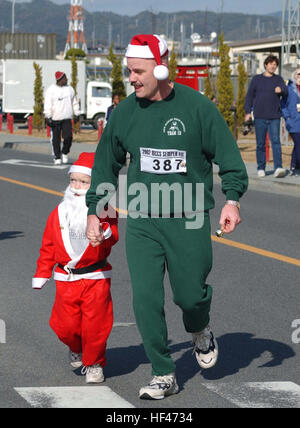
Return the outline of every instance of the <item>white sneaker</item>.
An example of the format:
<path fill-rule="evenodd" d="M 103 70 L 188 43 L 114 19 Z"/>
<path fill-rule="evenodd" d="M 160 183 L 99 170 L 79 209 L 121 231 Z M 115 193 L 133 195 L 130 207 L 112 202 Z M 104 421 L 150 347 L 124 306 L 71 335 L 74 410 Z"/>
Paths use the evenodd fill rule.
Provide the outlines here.
<path fill-rule="evenodd" d="M 209 326 L 207 326 L 203 331 L 196 333 L 192 333 L 192 339 L 194 346 L 194 353 L 196 354 L 196 358 L 201 368 L 206 369 L 213 367 L 216 363 L 218 358 L 218 347 L 217 342 Z"/>
<path fill-rule="evenodd" d="M 54 159 L 54 165 L 61 165 L 62 162 L 61 159 Z"/>
<path fill-rule="evenodd" d="M 78 368 L 82 366 L 82 354 L 80 353 L 81 354 L 73 353 L 70 349 L 69 352 L 69 357 L 71 366 L 75 368 Z"/>
<path fill-rule="evenodd" d="M 67 164 L 68 162 L 68 156 L 64 154 L 62 154 L 62 162 L 63 164 Z"/>
<path fill-rule="evenodd" d="M 257 173 L 258 177 L 263 178 L 261 177 L 265 177 L 265 175 L 266 175 L 264 170 L 258 170 Z"/>
<path fill-rule="evenodd" d="M 139 398 L 144 399 L 155 399 L 157 400 L 162 399 L 169 395 L 176 394 L 179 390 L 174 373 L 162 376 L 154 376 L 150 383 L 146 386 L 141 388 L 139 392 Z"/>
<path fill-rule="evenodd" d="M 105 378 L 104 377 L 103 370 L 100 364 L 95 364 L 95 365 L 84 367 L 83 368 L 81 371 L 82 375 L 86 375 L 86 383 L 100 383 L 104 382 Z"/>
<path fill-rule="evenodd" d="M 274 173 L 274 177 L 277 178 L 284 177 L 286 174 L 286 170 L 283 168 L 277 168 Z"/>

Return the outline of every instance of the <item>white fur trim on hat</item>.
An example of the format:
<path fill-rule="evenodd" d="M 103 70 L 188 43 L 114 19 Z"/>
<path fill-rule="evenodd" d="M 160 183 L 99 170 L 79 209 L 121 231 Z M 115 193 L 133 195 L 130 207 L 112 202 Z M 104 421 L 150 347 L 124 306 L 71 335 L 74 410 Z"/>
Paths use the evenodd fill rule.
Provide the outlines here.
<path fill-rule="evenodd" d="M 154 59 L 154 56 L 151 50 L 148 45 L 139 45 L 129 44 L 126 51 L 125 56 L 128 57 L 139 58 L 150 59 Z M 168 50 L 168 46 L 167 43 L 164 39 L 157 35 L 153 35 L 159 40 L 159 45 L 160 55 L 163 57 Z"/>
<path fill-rule="evenodd" d="M 129 44 L 127 48 L 125 56 L 128 57 L 140 58 L 149 59 L 154 59 L 153 53 L 152 52 L 149 47 L 150 46 L 145 46 L 131 45 Z"/>
<path fill-rule="evenodd" d="M 72 165 L 69 170 L 68 172 L 69 174 L 74 173 L 80 173 L 85 174 L 91 176 L 91 173 L 92 169 L 90 169 L 90 168 L 78 165 Z"/>

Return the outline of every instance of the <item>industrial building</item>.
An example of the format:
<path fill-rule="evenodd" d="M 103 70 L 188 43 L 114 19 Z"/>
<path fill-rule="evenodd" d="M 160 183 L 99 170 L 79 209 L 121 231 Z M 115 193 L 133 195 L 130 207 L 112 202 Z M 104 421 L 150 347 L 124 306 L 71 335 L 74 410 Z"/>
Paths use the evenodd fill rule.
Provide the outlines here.
<path fill-rule="evenodd" d="M 0 59 L 55 59 L 56 55 L 56 34 L 52 33 L 47 34 L 33 33 L 20 33 L 0 32 Z"/>

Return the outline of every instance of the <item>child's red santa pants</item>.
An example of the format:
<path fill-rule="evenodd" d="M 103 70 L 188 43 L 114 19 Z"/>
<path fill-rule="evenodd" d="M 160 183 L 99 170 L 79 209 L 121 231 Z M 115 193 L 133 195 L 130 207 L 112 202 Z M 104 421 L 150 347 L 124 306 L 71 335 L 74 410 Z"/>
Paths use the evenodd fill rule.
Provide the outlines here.
<path fill-rule="evenodd" d="M 107 339 L 111 331 L 113 323 L 113 314 L 112 301 L 110 291 L 110 279 L 100 279 L 94 280 L 86 279 L 82 279 L 77 281 L 67 282 L 56 281 L 56 297 L 49 324 L 61 341 L 69 347 L 72 352 L 77 353 L 82 353 L 82 361 L 83 365 L 88 366 L 99 364 L 104 367 L 106 363 L 105 353 Z"/>

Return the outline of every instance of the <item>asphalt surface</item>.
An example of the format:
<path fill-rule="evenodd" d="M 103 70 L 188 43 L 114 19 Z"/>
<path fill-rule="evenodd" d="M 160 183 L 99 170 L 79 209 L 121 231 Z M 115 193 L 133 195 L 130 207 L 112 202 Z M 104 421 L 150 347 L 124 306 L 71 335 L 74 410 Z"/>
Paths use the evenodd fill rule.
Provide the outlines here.
<path fill-rule="evenodd" d="M 141 409 L 183 409 L 244 407 L 259 407 L 264 403 L 274 407 L 300 407 L 300 394 L 284 391 L 286 385 L 300 386 L 299 363 L 299 345 L 293 338 L 293 322 L 300 319 L 299 306 L 299 265 L 269 256 L 213 241 L 214 267 L 208 279 L 214 290 L 211 325 L 219 343 L 220 358 L 215 368 L 201 372 L 192 353 L 190 337 L 183 329 L 180 310 L 173 303 L 169 283 L 166 277 L 166 312 L 172 356 L 176 362 L 180 393 L 161 401 L 138 400 L 137 392 L 151 379 L 151 369 L 144 352 L 132 310 L 130 280 L 126 260 L 124 243 L 126 219 L 119 219 L 120 241 L 113 249 L 110 259 L 113 266 L 112 294 L 114 303 L 115 325 L 108 342 L 105 385 L 132 405 Z M 0 134 L 0 183 L 2 195 L 0 229 L 1 284 L 0 315 L 6 326 L 6 341 L 0 344 L 0 408 L 32 407 L 30 403 L 16 392 L 15 388 L 78 386 L 85 386 L 84 377 L 69 367 L 66 349 L 57 339 L 48 324 L 55 291 L 52 279 L 40 292 L 31 290 L 31 282 L 46 220 L 50 212 L 60 202 L 60 197 L 7 181 L 11 179 L 62 192 L 67 184 L 67 168 L 54 169 L 49 147 L 46 142 L 20 141 L 17 137 Z M 234 234 L 226 239 L 227 243 L 237 242 L 293 259 L 300 259 L 299 240 L 299 177 L 256 179 L 255 165 L 247 165 L 250 178 L 250 188 L 241 201 L 241 213 L 243 221 Z M 247 395 L 248 387 L 253 383 L 285 385 L 282 391 L 261 396 L 256 389 L 254 399 Z M 215 193 L 216 207 L 211 214 L 212 231 L 218 227 L 218 217 L 224 200 L 216 177 Z M 95 151 L 96 145 L 77 144 L 72 147 L 72 157 L 76 158 L 80 151 Z M 44 402 L 44 407 L 51 407 L 51 403 Z"/>
<path fill-rule="evenodd" d="M 262 179 L 257 176 L 257 171 L 255 163 L 246 163 L 247 170 L 249 178 L 249 183 L 251 188 L 260 191 L 264 191 L 273 193 L 281 193 L 285 195 L 300 196 L 300 170 L 298 177 L 290 177 L 287 170 L 286 176 L 282 178 L 274 178 L 273 173 L 272 165 L 268 166 L 266 172 L 266 176 Z M 23 135 L 2 133 L 0 131 L 0 148 L 10 149 L 14 152 L 19 151 L 40 154 L 51 155 L 51 146 L 48 139 L 38 138 L 34 138 L 30 136 Z M 96 150 L 97 144 L 93 143 L 73 143 L 71 151 L 69 155 L 70 161 L 76 160 L 82 151 L 93 152 Z M 218 169 L 215 165 L 214 167 L 214 171 L 217 176 Z M 247 143 L 247 139 L 242 141 Z"/>

